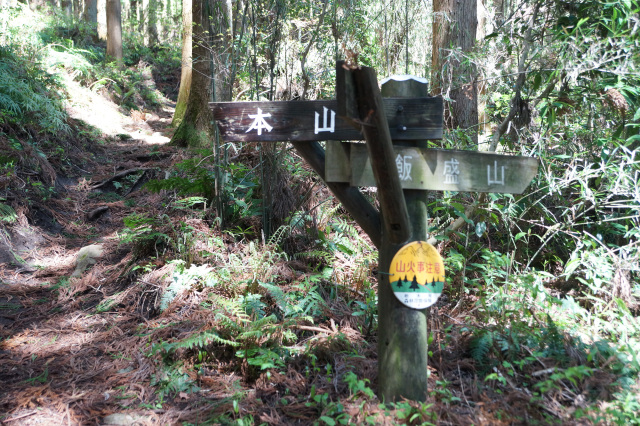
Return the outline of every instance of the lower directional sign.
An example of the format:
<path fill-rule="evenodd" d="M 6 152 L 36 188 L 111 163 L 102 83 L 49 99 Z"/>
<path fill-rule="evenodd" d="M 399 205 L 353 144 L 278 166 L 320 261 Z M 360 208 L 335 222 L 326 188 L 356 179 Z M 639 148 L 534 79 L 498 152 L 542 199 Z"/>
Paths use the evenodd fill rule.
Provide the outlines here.
<path fill-rule="evenodd" d="M 471 151 L 444 150 L 394 146 L 395 163 L 404 189 L 463 191 L 505 193 L 521 194 L 538 172 L 539 162 L 535 157 L 511 156 Z M 370 162 L 365 144 L 329 141 L 327 145 L 326 178 L 328 182 L 348 182 L 354 186 L 376 186 Z"/>

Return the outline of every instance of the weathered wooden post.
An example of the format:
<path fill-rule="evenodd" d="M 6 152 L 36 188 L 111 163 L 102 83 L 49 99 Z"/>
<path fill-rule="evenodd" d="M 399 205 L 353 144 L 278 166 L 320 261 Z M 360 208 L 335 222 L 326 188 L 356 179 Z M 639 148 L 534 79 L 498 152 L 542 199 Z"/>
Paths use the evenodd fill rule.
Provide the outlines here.
<path fill-rule="evenodd" d="M 404 398 L 418 401 L 425 400 L 427 395 L 427 362 L 428 358 L 427 333 L 427 309 L 419 310 L 405 306 L 394 295 L 390 281 L 391 275 L 387 273 L 390 269 L 392 258 L 404 244 L 391 244 L 387 237 L 387 233 L 383 233 L 382 245 L 379 252 L 379 271 L 378 310 L 379 326 L 378 347 L 379 397 L 388 402 Z M 409 241 L 427 241 L 427 191 L 404 189 L 404 196 L 410 220 L 410 234 Z M 383 97 L 428 97 L 428 86 L 426 80 L 413 77 L 392 77 L 383 81 L 381 92 Z M 394 145 L 400 145 L 427 148 L 427 141 L 396 141 Z M 399 130 L 401 130 L 403 110 L 402 106 L 398 106 Z"/>

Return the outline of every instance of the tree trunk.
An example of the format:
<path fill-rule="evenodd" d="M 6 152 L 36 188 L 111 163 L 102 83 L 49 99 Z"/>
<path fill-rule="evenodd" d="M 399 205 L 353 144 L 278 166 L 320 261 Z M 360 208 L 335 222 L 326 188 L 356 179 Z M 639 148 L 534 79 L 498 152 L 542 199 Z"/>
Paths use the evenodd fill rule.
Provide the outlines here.
<path fill-rule="evenodd" d="M 84 21 L 97 27 L 98 11 L 97 4 L 97 0 L 85 0 Z"/>
<path fill-rule="evenodd" d="M 106 11 L 107 9 L 106 4 L 106 0 L 96 0 L 98 13 L 97 14 L 97 30 L 99 40 L 107 41 L 107 24 Z"/>
<path fill-rule="evenodd" d="M 66 18 L 71 18 L 72 16 L 72 0 L 62 0 L 61 3 L 61 10 Z"/>
<path fill-rule="evenodd" d="M 231 0 L 214 1 L 213 4 L 211 28 L 210 32 L 213 36 L 212 42 L 213 60 L 214 92 L 213 90 L 214 101 L 219 102 L 232 100 L 231 74 L 232 63 L 232 4 Z"/>
<path fill-rule="evenodd" d="M 478 107 L 478 112 L 479 132 L 489 134 L 492 130 L 492 128 L 490 120 L 486 110 L 487 88 L 487 82 L 483 80 L 478 82 L 476 86 L 478 99 L 477 101 Z M 476 39 L 478 42 L 482 42 L 486 35 L 488 10 L 485 5 L 488 0 L 477 0 L 477 17 L 478 21 L 476 35 Z"/>
<path fill-rule="evenodd" d="M 158 36 L 158 28 L 157 24 L 158 18 L 158 10 L 159 4 L 157 0 L 149 0 L 148 16 L 148 20 L 147 31 L 145 39 L 145 46 L 153 46 L 157 45 L 159 41 Z"/>
<path fill-rule="evenodd" d="M 138 30 L 142 36 L 143 42 L 147 33 L 147 23 L 149 4 L 149 0 L 139 0 L 139 23 Z"/>
<path fill-rule="evenodd" d="M 78 20 L 82 19 L 83 11 L 83 0 L 73 0 L 73 6 L 74 18 Z"/>
<path fill-rule="evenodd" d="M 138 22 L 138 0 L 131 0 L 130 3 L 130 22 L 132 32 L 135 29 Z"/>
<path fill-rule="evenodd" d="M 183 147 L 204 147 L 211 143 L 213 132 L 211 124 L 213 118 L 207 102 L 211 101 L 210 79 L 211 81 L 210 51 L 206 41 L 206 37 L 209 26 L 208 13 L 209 6 L 208 2 L 213 0 L 193 0 L 192 7 L 193 35 L 192 54 L 193 71 L 191 79 L 191 88 L 184 116 L 171 141 L 172 145 Z"/>
<path fill-rule="evenodd" d="M 182 65 L 180 87 L 172 124 L 175 128 L 179 125 L 184 117 L 190 92 L 192 72 L 192 0 L 182 0 L 183 5 L 182 16 L 183 25 L 182 50 Z"/>
<path fill-rule="evenodd" d="M 120 0 L 107 0 L 106 6 L 107 22 L 107 49 L 106 54 L 108 58 L 112 58 L 119 62 L 122 62 L 123 56 L 121 17 L 121 4 Z"/>
<path fill-rule="evenodd" d="M 437 95 L 447 95 L 452 101 L 448 104 L 445 113 L 445 123 L 450 128 L 459 128 L 467 131 L 468 136 L 476 145 L 478 136 L 477 76 L 475 65 L 469 60 L 468 53 L 472 51 L 476 39 L 477 21 L 477 0 L 434 0 L 433 5 L 434 10 L 432 64 L 432 94 Z"/>

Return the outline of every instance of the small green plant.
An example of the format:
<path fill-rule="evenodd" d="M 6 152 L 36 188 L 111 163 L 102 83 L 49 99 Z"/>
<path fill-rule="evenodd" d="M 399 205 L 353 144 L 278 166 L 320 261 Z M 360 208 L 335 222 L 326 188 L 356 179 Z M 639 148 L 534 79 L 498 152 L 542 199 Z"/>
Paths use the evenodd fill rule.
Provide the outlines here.
<path fill-rule="evenodd" d="M 39 375 L 29 379 L 25 380 L 25 383 L 28 383 L 32 385 L 41 384 L 43 384 L 47 382 L 49 373 L 48 368 L 44 368 L 46 369 L 40 374 Z"/>
<path fill-rule="evenodd" d="M 425 402 L 400 402 L 393 404 L 396 409 L 396 417 L 409 423 L 412 424 L 416 423 L 422 425 L 434 425 L 436 424 L 431 422 L 436 420 L 435 413 L 430 411 L 433 404 L 429 404 Z"/>
<path fill-rule="evenodd" d="M 174 396 L 181 392 L 190 393 L 197 391 L 199 389 L 188 375 L 182 371 L 182 366 L 179 364 L 174 364 L 165 368 L 159 373 L 152 375 L 151 381 L 151 385 L 156 387 L 159 396 L 162 401 L 165 396 Z"/>
<path fill-rule="evenodd" d="M 431 394 L 444 403 L 448 405 L 452 403 L 456 403 L 461 401 L 460 397 L 455 396 L 450 388 L 451 383 L 445 380 L 437 380 L 434 389 Z M 489 380 L 486 377 L 485 380 Z"/>
<path fill-rule="evenodd" d="M 102 313 L 110 311 L 112 308 L 116 306 L 119 302 L 118 294 L 115 295 L 107 298 L 101 301 L 96 307 L 96 312 L 98 313 Z"/>
<path fill-rule="evenodd" d="M 558 369 L 551 374 L 548 379 L 537 383 L 533 386 L 536 388 L 543 394 L 555 389 L 561 389 L 561 383 L 566 384 L 568 383 L 578 387 L 578 382 L 583 380 L 593 374 L 593 369 L 583 365 L 579 366 L 575 366 L 564 369 Z"/>
<path fill-rule="evenodd" d="M 365 295 L 365 299 L 362 301 L 358 300 L 354 300 L 357 309 L 351 314 L 354 316 L 362 316 L 364 320 L 364 326 L 361 330 L 365 336 L 369 336 L 376 328 L 377 324 L 378 302 L 377 292 L 371 287 L 368 287 L 364 289 Z"/>
<path fill-rule="evenodd" d="M 369 380 L 367 379 L 362 380 L 358 378 L 356 374 L 352 372 L 349 372 L 345 374 L 343 379 L 348 386 L 350 391 L 353 395 L 360 393 L 365 396 L 371 398 L 375 398 L 375 394 L 373 390 L 368 386 Z"/>
<path fill-rule="evenodd" d="M 119 235 L 120 242 L 124 244 L 133 244 L 136 251 L 140 257 L 153 254 L 158 257 L 173 247 L 176 251 L 181 250 L 185 253 L 185 246 L 180 246 L 179 235 L 178 236 L 170 217 L 167 215 L 162 215 L 158 217 L 150 217 L 145 214 L 139 214 L 135 213 L 124 218 L 124 223 L 125 227 Z"/>
<path fill-rule="evenodd" d="M 3 203 L 0 203 L 0 222 L 10 223 L 14 223 L 17 219 L 17 215 L 15 211 L 12 207 L 7 205 Z"/>
<path fill-rule="evenodd" d="M 5 46 L 0 46 L 0 110 L 5 120 L 20 126 L 26 124 L 35 126 L 48 134 L 63 133 L 68 133 L 70 129 L 60 96 L 56 94 L 61 88 L 55 77 L 49 74 L 35 64 L 19 57 L 16 52 Z"/>

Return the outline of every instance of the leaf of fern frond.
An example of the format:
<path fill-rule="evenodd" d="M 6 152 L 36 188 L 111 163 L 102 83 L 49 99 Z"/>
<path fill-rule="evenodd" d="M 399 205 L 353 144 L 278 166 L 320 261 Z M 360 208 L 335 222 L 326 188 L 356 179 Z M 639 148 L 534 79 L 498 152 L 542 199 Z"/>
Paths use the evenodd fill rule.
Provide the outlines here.
<path fill-rule="evenodd" d="M 171 343 L 163 342 L 154 346 L 151 352 L 152 356 L 159 352 L 171 353 L 179 349 L 191 349 L 198 348 L 202 349 L 213 343 L 218 343 L 235 347 L 239 345 L 239 343 L 231 340 L 222 338 L 215 330 L 209 330 L 193 335 L 181 340 Z"/>
<path fill-rule="evenodd" d="M 493 332 L 485 330 L 482 330 L 475 338 L 471 340 L 470 344 L 471 354 L 474 359 L 479 362 L 484 362 L 486 357 L 490 350 L 493 344 L 494 339 Z"/>

